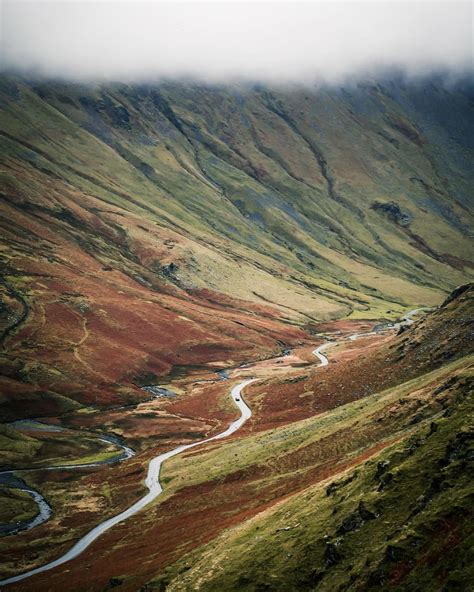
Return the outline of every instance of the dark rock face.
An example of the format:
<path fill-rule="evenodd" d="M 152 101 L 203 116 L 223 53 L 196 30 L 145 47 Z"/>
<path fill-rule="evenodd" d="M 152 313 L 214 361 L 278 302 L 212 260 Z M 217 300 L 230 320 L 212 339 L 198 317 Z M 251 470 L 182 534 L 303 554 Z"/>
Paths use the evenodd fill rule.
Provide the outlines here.
<path fill-rule="evenodd" d="M 446 307 L 447 305 L 455 300 L 467 292 L 474 290 L 474 283 L 469 283 L 462 285 L 455 288 L 442 304 L 441 307 L 442 308 Z"/>
<path fill-rule="evenodd" d="M 360 528 L 368 521 L 375 519 L 376 515 L 374 513 L 367 509 L 363 501 L 360 501 L 359 505 L 357 510 L 344 519 L 337 532 L 338 535 L 343 535 L 349 532 L 354 531 Z"/>
<path fill-rule="evenodd" d="M 378 489 L 379 492 L 384 490 L 383 489 L 393 481 L 393 473 L 389 472 L 384 474 L 380 477 L 380 483 Z"/>
<path fill-rule="evenodd" d="M 358 513 L 354 513 L 345 518 L 340 526 L 337 532 L 340 535 L 346 534 L 346 533 L 357 530 L 363 524 L 363 520 L 361 518 Z"/>
<path fill-rule="evenodd" d="M 379 212 L 383 214 L 391 221 L 401 226 L 407 226 L 412 222 L 413 216 L 408 212 L 401 209 L 399 205 L 395 202 L 374 202 L 370 208 L 375 211 Z"/>
<path fill-rule="evenodd" d="M 392 562 L 397 562 L 405 559 L 407 554 L 405 550 L 401 548 L 394 545 L 388 545 L 385 552 L 385 560 Z"/>
<path fill-rule="evenodd" d="M 376 516 L 374 513 L 367 509 L 363 501 L 362 500 L 359 504 L 358 511 L 359 515 L 364 522 L 367 521 L 372 520 L 376 518 Z"/>
<path fill-rule="evenodd" d="M 328 496 L 332 495 L 340 489 L 351 483 L 358 475 L 358 471 L 355 471 L 345 479 L 338 481 L 336 481 L 330 484 L 329 485 L 326 490 L 326 495 Z"/>
<path fill-rule="evenodd" d="M 386 472 L 387 467 L 390 465 L 390 461 L 386 460 L 377 463 L 377 468 L 375 476 L 376 479 L 380 478 L 381 475 Z"/>
<path fill-rule="evenodd" d="M 385 572 L 381 569 L 377 569 L 377 570 L 371 573 L 370 574 L 368 580 L 368 585 L 371 587 L 375 587 L 380 588 L 380 586 L 384 586 L 387 577 Z"/>
<path fill-rule="evenodd" d="M 174 278 L 178 270 L 178 265 L 173 262 L 172 262 L 167 265 L 162 265 L 162 270 L 164 274 L 165 275 L 169 277 Z"/>
<path fill-rule="evenodd" d="M 463 431 L 457 434 L 455 438 L 448 443 L 444 457 L 440 463 L 442 467 L 447 466 L 454 461 L 459 461 L 472 462 L 474 459 L 474 429 L 469 431 Z"/>
<path fill-rule="evenodd" d="M 331 566 L 335 565 L 341 561 L 342 557 L 337 548 L 336 543 L 327 543 L 324 558 L 327 566 Z"/>
<path fill-rule="evenodd" d="M 104 114 L 108 117 L 112 125 L 121 128 L 130 129 L 130 116 L 128 111 L 124 106 L 115 104 L 111 100 L 107 95 L 103 94 L 101 99 L 95 99 L 89 96 L 83 96 L 79 97 L 79 104 L 90 113 L 102 116 Z"/>

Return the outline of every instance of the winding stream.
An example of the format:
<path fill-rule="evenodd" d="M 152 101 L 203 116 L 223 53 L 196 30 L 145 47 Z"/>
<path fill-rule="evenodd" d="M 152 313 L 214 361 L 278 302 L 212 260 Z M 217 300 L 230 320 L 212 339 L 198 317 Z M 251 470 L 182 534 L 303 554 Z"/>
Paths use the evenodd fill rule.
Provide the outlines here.
<path fill-rule="evenodd" d="M 49 520 L 52 514 L 52 508 L 42 494 L 30 487 L 23 480 L 16 478 L 13 474 L 9 480 L 5 483 L 0 483 L 1 488 L 18 490 L 26 493 L 32 498 L 36 505 L 38 512 L 34 517 L 28 520 L 14 522 L 12 523 L 0 524 L 0 535 L 4 536 L 17 534 L 19 532 L 25 530 L 29 530 Z M 9 478 L 11 473 L 2 473 Z"/>
<path fill-rule="evenodd" d="M 154 458 L 149 463 L 147 476 L 144 482 L 150 491 L 126 510 L 99 524 L 74 544 L 72 548 L 59 558 L 44 565 L 21 574 L 0 581 L 1 586 L 20 581 L 34 575 L 50 570 L 75 558 L 100 536 L 115 525 L 127 519 L 141 510 L 159 496 L 163 490 L 159 479 L 162 463 L 166 460 L 186 450 L 209 442 L 227 437 L 238 430 L 252 415 L 251 409 L 246 404 L 241 395 L 242 389 L 258 379 L 248 379 L 234 386 L 231 391 L 232 400 L 239 409 L 241 414 L 239 418 L 231 423 L 226 430 L 216 435 L 194 443 L 180 446 Z"/>
<path fill-rule="evenodd" d="M 212 441 L 225 438 L 236 432 L 252 415 L 251 410 L 242 398 L 242 392 L 244 388 L 259 379 L 253 378 L 242 381 L 231 389 L 231 399 L 239 409 L 241 414 L 239 418 L 231 423 L 226 430 L 216 435 L 194 443 L 183 445 L 155 457 L 149 463 L 147 476 L 144 482 L 149 491 L 129 508 L 99 524 L 80 539 L 63 555 L 57 559 L 44 565 L 18 575 L 0 581 L 1 586 L 17 582 L 37 574 L 48 571 L 65 563 L 77 557 L 105 532 L 117 524 L 129 518 L 144 508 L 158 497 L 163 490 L 159 477 L 163 462 L 185 451 Z M 315 349 L 312 353 L 320 362 L 320 366 L 328 366 L 328 358 L 321 352 L 334 344 L 330 342 L 326 342 Z M 395 324 L 394 328 L 413 323 L 412 316 L 422 309 L 416 309 L 406 314 L 399 323 Z M 71 465 L 60 467 L 51 467 L 47 470 L 63 468 L 79 468 L 79 466 L 95 466 L 93 465 Z M 349 338 L 357 339 L 358 334 Z"/>
<path fill-rule="evenodd" d="M 86 468 L 94 468 L 106 464 L 112 464 L 126 460 L 135 455 L 135 451 L 131 448 L 122 443 L 119 439 L 113 436 L 101 434 L 97 439 L 102 442 L 115 445 L 122 449 L 121 453 L 105 460 L 89 463 L 26 468 L 22 468 L 11 470 L 0 471 L 0 488 L 21 490 L 29 494 L 37 505 L 38 513 L 30 520 L 9 524 L 0 524 L 0 535 L 13 535 L 24 530 L 29 530 L 49 520 L 52 514 L 52 508 L 40 492 L 35 490 L 21 479 L 17 478 L 16 473 L 27 473 L 43 471 L 68 470 L 76 470 Z M 62 429 L 56 428 L 50 431 L 63 431 Z M 44 424 L 46 429 L 51 427 Z"/>

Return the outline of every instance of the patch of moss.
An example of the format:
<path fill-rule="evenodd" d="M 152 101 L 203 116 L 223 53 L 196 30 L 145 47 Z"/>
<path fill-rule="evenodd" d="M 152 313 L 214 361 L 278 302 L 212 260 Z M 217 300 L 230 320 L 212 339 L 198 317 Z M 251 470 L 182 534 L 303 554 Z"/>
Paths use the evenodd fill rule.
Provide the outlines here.
<path fill-rule="evenodd" d="M 28 493 L 19 489 L 7 488 L 0 487 L 0 523 L 7 524 L 23 521 L 27 521 L 33 518 L 38 512 L 37 505 Z"/>

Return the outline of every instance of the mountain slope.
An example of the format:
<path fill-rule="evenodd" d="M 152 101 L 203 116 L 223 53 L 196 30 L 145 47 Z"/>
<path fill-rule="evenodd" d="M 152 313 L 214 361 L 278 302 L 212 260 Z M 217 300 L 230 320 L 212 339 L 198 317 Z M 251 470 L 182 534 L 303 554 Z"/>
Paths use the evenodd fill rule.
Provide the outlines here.
<path fill-rule="evenodd" d="M 31 81 L 3 75 L 0 85 L 0 191 L 2 214 L 2 325 L 4 336 L 8 419 L 22 413 L 26 403 L 31 414 L 64 412 L 82 404 L 136 401 L 144 396 L 136 386 L 144 372 L 162 376 L 174 366 L 215 362 L 228 363 L 273 354 L 282 346 L 302 342 L 320 320 L 339 318 L 396 318 L 407 306 L 439 304 L 445 292 L 467 279 L 472 263 L 469 259 L 469 189 L 472 184 L 472 90 L 469 81 L 450 88 L 437 81 L 407 84 L 402 80 L 357 85 L 343 89 L 286 89 L 223 87 L 178 83 L 91 86 L 53 81 Z"/>
<path fill-rule="evenodd" d="M 473 339 L 466 327 L 472 321 L 473 284 L 456 292 L 436 311 L 406 330 L 403 335 L 405 351 L 425 348 L 425 370 L 414 380 L 399 379 L 396 387 L 355 398 L 315 417 L 240 442 L 240 457 L 248 457 L 247 446 L 255 455 L 256 441 L 268 443 L 258 454 L 266 457 L 258 472 L 238 459 L 241 480 L 226 478 L 244 490 L 250 475 L 264 483 L 270 477 L 288 483 L 290 474 L 298 485 L 281 489 L 281 501 L 222 533 L 218 538 L 185 555 L 181 560 L 162 570 L 146 585 L 145 590 L 210 590 L 398 590 L 435 590 L 468 589 L 473 574 L 469 559 L 472 550 L 473 452 Z M 428 362 L 430 349 L 444 355 Z M 462 332 L 446 334 L 445 329 L 453 324 Z M 325 383 L 332 370 L 331 364 L 319 381 Z M 393 350 L 401 339 L 396 337 L 388 341 Z M 319 398 L 334 398 L 327 390 Z M 317 484 L 304 487 L 305 478 Z M 405 365 L 412 363 L 407 353 Z M 266 411 L 259 404 L 259 414 Z"/>

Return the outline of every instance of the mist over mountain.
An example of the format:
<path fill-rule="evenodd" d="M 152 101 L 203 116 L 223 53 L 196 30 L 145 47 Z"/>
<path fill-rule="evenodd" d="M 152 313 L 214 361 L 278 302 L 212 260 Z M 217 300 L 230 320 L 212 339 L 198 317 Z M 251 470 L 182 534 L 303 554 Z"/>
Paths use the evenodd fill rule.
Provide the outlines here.
<path fill-rule="evenodd" d="M 125 592 L 315 592 L 467 590 L 472 583 L 473 431 L 473 302 L 474 77 L 472 71 L 472 3 L 463 2 L 12 2 L 1 3 L 0 153 L 0 588 L 15 591 L 101 592 L 117 587 Z"/>
<path fill-rule="evenodd" d="M 178 78 L 217 82 L 236 80 L 285 83 L 343 82 L 355 77 L 371 76 L 382 68 L 398 68 L 410 75 L 426 74 L 438 68 L 456 74 L 472 70 L 472 3 L 419 1 L 345 2 L 336 1 L 283 3 L 275 2 L 104 2 L 90 1 L 47 2 L 19 2 L 5 0 L 2 5 L 2 39 L 0 49 L 4 68 L 77 80 L 119 80 L 123 82 Z"/>

